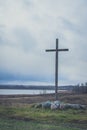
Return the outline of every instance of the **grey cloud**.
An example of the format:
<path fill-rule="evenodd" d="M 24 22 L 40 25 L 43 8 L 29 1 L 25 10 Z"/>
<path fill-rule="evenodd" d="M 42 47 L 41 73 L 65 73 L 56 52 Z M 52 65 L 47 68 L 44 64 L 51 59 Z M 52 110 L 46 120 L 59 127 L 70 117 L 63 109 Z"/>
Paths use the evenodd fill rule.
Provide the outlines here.
<path fill-rule="evenodd" d="M 3 15 L 1 25 L 2 23 L 5 27 L 0 30 L 0 38 L 1 44 L 5 45 L 2 48 L 0 44 L 1 49 L 0 54 L 1 54 L 0 59 L 2 55 L 2 53 L 4 58 L 2 61 L 1 59 L 3 68 L 9 69 L 12 73 L 17 72 L 21 74 L 28 75 L 29 73 L 33 75 L 34 76 L 50 77 L 50 74 L 54 78 L 54 55 L 52 54 L 47 54 L 45 53 L 45 49 L 53 47 L 54 49 L 55 45 L 55 40 L 58 36 L 59 40 L 59 46 L 60 48 L 65 47 L 69 48 L 71 50 L 66 54 L 64 53 L 59 55 L 59 67 L 60 65 L 59 71 L 60 81 L 70 83 L 76 83 L 76 81 L 81 82 L 85 80 L 86 80 L 87 74 L 86 68 L 87 64 L 87 53 L 86 55 L 87 45 L 86 41 L 87 37 L 87 25 L 86 27 L 87 19 L 86 17 L 87 13 L 87 4 L 86 0 L 72 0 L 74 1 L 69 0 L 63 1 L 65 0 L 55 0 L 55 2 L 52 0 L 18 0 L 12 0 L 14 1 L 9 0 L 10 5 L 5 0 L 6 4 L 2 3 L 1 6 L 3 6 L 3 11 L 1 12 Z M 13 59 L 11 56 L 14 56 L 14 61 Z M 63 81 L 62 81 L 61 77 L 63 77 Z M 37 50 L 38 52 L 35 51 Z"/>
<path fill-rule="evenodd" d="M 0 25 L 0 45 L 4 45 L 7 44 L 7 40 L 5 36 L 5 26 L 4 25 Z"/>
<path fill-rule="evenodd" d="M 13 35 L 15 36 L 16 40 L 16 41 L 20 46 L 20 48 L 21 46 L 23 50 L 24 49 L 26 51 L 33 51 L 36 47 L 37 44 L 34 37 L 29 31 L 28 29 L 22 28 L 15 28 L 13 31 Z"/>
<path fill-rule="evenodd" d="M 74 31 L 75 33 L 79 33 L 79 29 L 78 26 L 75 26 L 77 25 L 70 20 L 63 17 L 58 17 L 58 21 L 61 23 L 63 28 L 67 30 Z"/>
<path fill-rule="evenodd" d="M 29 0 L 21 0 L 23 1 L 20 0 L 20 2 L 23 2 L 23 5 L 29 6 L 33 5 L 33 2 L 35 1 Z"/>

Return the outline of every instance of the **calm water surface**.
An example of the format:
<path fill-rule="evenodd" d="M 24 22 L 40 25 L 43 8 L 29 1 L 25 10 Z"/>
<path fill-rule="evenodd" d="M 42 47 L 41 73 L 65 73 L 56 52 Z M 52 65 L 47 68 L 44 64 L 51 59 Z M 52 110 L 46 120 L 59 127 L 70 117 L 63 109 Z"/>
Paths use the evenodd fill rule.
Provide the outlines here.
<path fill-rule="evenodd" d="M 24 94 L 24 95 L 31 94 L 29 95 L 37 94 L 41 94 L 54 93 L 56 91 L 52 90 L 26 90 L 22 89 L 24 90 L 20 89 L 21 90 L 17 89 L 0 89 L 0 95 L 14 95 L 21 94 L 19 95 Z"/>

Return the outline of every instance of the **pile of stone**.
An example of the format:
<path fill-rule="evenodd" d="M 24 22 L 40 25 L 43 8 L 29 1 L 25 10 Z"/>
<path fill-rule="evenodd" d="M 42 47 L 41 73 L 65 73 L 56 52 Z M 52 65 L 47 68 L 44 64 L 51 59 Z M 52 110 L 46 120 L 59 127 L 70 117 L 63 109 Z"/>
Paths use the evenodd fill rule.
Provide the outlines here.
<path fill-rule="evenodd" d="M 41 108 L 54 110 L 58 109 L 62 110 L 67 109 L 86 109 L 86 105 L 76 104 L 64 103 L 60 101 L 56 101 L 50 102 L 52 101 L 47 101 L 45 102 L 39 103 L 34 105 L 35 108 Z"/>

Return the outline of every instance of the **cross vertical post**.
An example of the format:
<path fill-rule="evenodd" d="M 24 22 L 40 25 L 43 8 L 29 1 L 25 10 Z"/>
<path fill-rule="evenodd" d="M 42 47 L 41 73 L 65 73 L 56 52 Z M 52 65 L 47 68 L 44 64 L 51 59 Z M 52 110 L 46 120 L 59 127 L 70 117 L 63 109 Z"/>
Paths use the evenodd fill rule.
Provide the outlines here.
<path fill-rule="evenodd" d="M 49 49 L 45 51 L 48 52 L 56 52 L 55 59 L 55 99 L 58 100 L 58 52 L 61 51 L 68 51 L 70 49 L 59 49 L 58 44 L 58 39 L 56 39 L 56 49 Z"/>
<path fill-rule="evenodd" d="M 58 39 L 56 39 L 56 50 L 55 63 L 55 95 L 56 101 L 58 98 L 58 91 L 57 93 L 58 89 Z"/>

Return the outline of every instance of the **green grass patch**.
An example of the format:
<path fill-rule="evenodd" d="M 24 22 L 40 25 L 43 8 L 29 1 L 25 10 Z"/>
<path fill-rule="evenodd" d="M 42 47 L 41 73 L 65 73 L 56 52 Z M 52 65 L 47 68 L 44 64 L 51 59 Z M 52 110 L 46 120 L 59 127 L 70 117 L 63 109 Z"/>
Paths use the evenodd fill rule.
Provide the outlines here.
<path fill-rule="evenodd" d="M 68 124 L 59 124 L 55 125 L 55 124 L 42 123 L 30 121 L 17 120 L 13 119 L 14 120 L 7 118 L 1 118 L 0 116 L 0 130 L 81 130 L 81 128 L 79 128 L 79 127 Z M 82 128 L 82 130 L 86 130 L 84 129 Z"/>
<path fill-rule="evenodd" d="M 23 130 L 21 129 L 28 130 L 58 130 L 56 129 L 61 130 L 86 130 L 87 126 L 87 110 L 71 110 L 73 109 L 65 110 L 57 110 L 53 111 L 48 109 L 36 109 L 29 106 L 23 107 L 10 107 L 0 106 L 0 130 Z"/>

